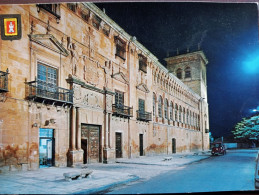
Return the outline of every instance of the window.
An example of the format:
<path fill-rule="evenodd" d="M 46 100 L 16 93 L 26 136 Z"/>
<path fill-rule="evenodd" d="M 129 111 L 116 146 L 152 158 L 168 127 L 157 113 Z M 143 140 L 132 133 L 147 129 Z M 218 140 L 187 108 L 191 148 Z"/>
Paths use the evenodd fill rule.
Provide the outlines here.
<path fill-rule="evenodd" d="M 176 74 L 177 72 L 177 78 L 182 79 L 182 69 L 180 68 L 178 68 Z"/>
<path fill-rule="evenodd" d="M 165 99 L 164 108 L 164 114 L 166 119 L 168 119 L 168 101 L 169 100 Z"/>
<path fill-rule="evenodd" d="M 179 122 L 182 122 L 181 113 L 182 115 L 182 109 L 180 105 L 179 108 Z"/>
<path fill-rule="evenodd" d="M 189 114 L 191 115 L 189 115 L 190 117 L 189 125 L 191 126 L 192 124 L 192 115 L 191 110 Z"/>
<path fill-rule="evenodd" d="M 159 117 L 162 117 L 162 98 L 163 97 L 159 96 L 158 107 L 158 113 Z"/>
<path fill-rule="evenodd" d="M 120 91 L 117 91 L 116 89 L 115 94 L 115 103 L 117 106 L 120 105 L 124 105 L 124 93 Z"/>
<path fill-rule="evenodd" d="M 84 21 L 88 21 L 90 15 L 89 11 L 83 10 L 81 10 L 81 17 Z"/>
<path fill-rule="evenodd" d="M 183 108 L 183 124 L 185 124 L 185 108 Z"/>
<path fill-rule="evenodd" d="M 101 22 L 101 17 L 100 19 L 97 15 L 93 15 L 92 21 L 92 25 L 97 29 L 99 30 L 99 29 Z"/>
<path fill-rule="evenodd" d="M 37 75 L 38 87 L 41 89 L 46 89 L 44 88 L 48 87 L 48 91 L 52 91 L 52 92 L 56 91 L 57 83 L 57 69 L 52 68 L 41 63 L 38 63 L 37 71 Z"/>
<path fill-rule="evenodd" d="M 138 55 L 139 61 L 139 70 L 143 71 L 143 72 L 147 73 L 147 58 L 144 56 L 140 54 Z"/>
<path fill-rule="evenodd" d="M 104 24 L 103 29 L 103 33 L 107 36 L 109 36 L 110 32 L 110 26 L 106 24 Z"/>
<path fill-rule="evenodd" d="M 187 67 L 185 70 L 185 78 L 191 78 L 191 71 L 190 67 Z"/>
<path fill-rule="evenodd" d="M 38 11 L 39 13 L 40 9 L 43 9 L 47 11 L 53 15 L 57 18 L 60 19 L 60 5 L 58 4 L 40 4 L 36 5 L 38 6 Z"/>
<path fill-rule="evenodd" d="M 77 4 L 75 3 L 67 3 L 67 6 L 71 11 L 76 12 L 76 10 Z"/>
<path fill-rule="evenodd" d="M 171 101 L 170 106 L 170 120 L 173 120 L 173 103 Z"/>
<path fill-rule="evenodd" d="M 124 61 L 126 58 L 126 46 L 125 41 L 124 43 L 121 39 L 120 40 L 117 36 L 115 40 L 116 46 L 116 53 L 115 55 L 123 59 Z"/>
<path fill-rule="evenodd" d="M 175 106 L 175 121 L 178 121 L 178 107 L 176 103 Z"/>
<path fill-rule="evenodd" d="M 186 123 L 188 126 L 189 122 L 189 111 L 187 109 L 186 119 Z"/>
<path fill-rule="evenodd" d="M 153 116 L 155 116 L 156 112 L 156 96 L 154 92 L 153 94 Z"/>
<path fill-rule="evenodd" d="M 139 99 L 139 113 L 145 113 L 145 101 L 143 99 Z"/>

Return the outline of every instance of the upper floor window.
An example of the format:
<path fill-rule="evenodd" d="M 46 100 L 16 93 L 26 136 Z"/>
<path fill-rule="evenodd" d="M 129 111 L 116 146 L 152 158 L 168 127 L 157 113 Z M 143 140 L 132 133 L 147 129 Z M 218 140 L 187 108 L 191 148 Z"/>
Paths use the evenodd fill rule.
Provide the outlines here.
<path fill-rule="evenodd" d="M 183 122 L 185 125 L 185 108 L 183 108 Z"/>
<path fill-rule="evenodd" d="M 75 3 L 67 3 L 67 6 L 71 11 L 76 12 L 77 4 Z"/>
<path fill-rule="evenodd" d="M 143 72 L 147 73 L 147 58 L 144 56 L 140 54 L 138 55 L 139 61 L 139 70 L 143 71 Z"/>
<path fill-rule="evenodd" d="M 139 99 L 139 113 L 145 113 L 145 100 L 141 99 Z"/>
<path fill-rule="evenodd" d="M 164 108 L 164 114 L 166 119 L 168 119 L 168 101 L 169 100 L 165 99 Z"/>
<path fill-rule="evenodd" d="M 119 38 L 117 36 L 115 39 L 116 48 L 116 52 L 115 55 L 120 57 L 121 58 L 125 60 L 126 58 L 126 43 Z"/>
<path fill-rule="evenodd" d="M 93 15 L 92 22 L 92 23 L 95 28 L 99 30 L 99 29 L 101 22 L 101 17 L 100 19 L 97 15 Z"/>
<path fill-rule="evenodd" d="M 89 11 L 85 10 L 81 10 L 81 13 L 80 14 L 82 19 L 86 21 L 88 21 L 88 20 L 90 16 L 90 15 Z"/>
<path fill-rule="evenodd" d="M 180 68 L 178 68 L 176 74 L 177 72 L 177 78 L 182 79 L 182 69 Z"/>
<path fill-rule="evenodd" d="M 104 24 L 103 29 L 103 33 L 107 36 L 109 36 L 110 32 L 110 26 L 106 24 Z"/>
<path fill-rule="evenodd" d="M 179 107 L 179 122 L 182 122 L 182 118 L 181 117 L 182 113 L 182 109 L 180 105 Z"/>
<path fill-rule="evenodd" d="M 153 116 L 155 116 L 156 112 L 156 96 L 154 92 L 153 94 Z"/>
<path fill-rule="evenodd" d="M 48 87 L 47 91 L 52 91 L 52 92 L 56 90 L 57 84 L 57 69 L 44 65 L 46 64 L 38 63 L 37 71 L 37 75 L 38 85 L 39 88 L 44 89 L 47 87 Z"/>
<path fill-rule="evenodd" d="M 115 104 L 118 105 L 124 105 L 124 93 L 120 91 L 115 90 Z"/>
<path fill-rule="evenodd" d="M 186 123 L 188 126 L 189 122 L 189 111 L 187 109 L 186 118 Z"/>
<path fill-rule="evenodd" d="M 38 8 L 38 12 L 41 10 L 39 9 L 43 9 L 47 11 L 53 15 L 58 19 L 60 19 L 60 5 L 58 4 L 37 4 Z"/>
<path fill-rule="evenodd" d="M 185 78 L 191 78 L 191 71 L 190 67 L 187 67 L 185 70 Z"/>
<path fill-rule="evenodd" d="M 171 101 L 170 106 L 170 120 L 173 120 L 173 103 Z"/>
<path fill-rule="evenodd" d="M 159 96 L 158 107 L 158 113 L 159 117 L 162 117 L 162 98 L 163 97 Z"/>
<path fill-rule="evenodd" d="M 179 105 L 175 104 L 175 121 L 178 121 L 178 106 Z"/>

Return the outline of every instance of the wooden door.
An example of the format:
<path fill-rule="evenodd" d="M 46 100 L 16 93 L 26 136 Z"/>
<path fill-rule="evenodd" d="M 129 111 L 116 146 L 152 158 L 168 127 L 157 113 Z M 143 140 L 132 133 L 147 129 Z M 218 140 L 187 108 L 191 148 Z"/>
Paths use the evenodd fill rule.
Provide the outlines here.
<path fill-rule="evenodd" d="M 100 152 L 100 130 L 99 126 L 91 125 L 86 125 L 82 124 L 81 135 L 82 140 L 87 140 L 87 142 L 83 141 L 82 142 L 86 143 L 87 146 L 85 147 L 84 145 L 84 149 L 86 149 L 87 147 L 87 154 L 85 154 L 86 151 L 84 150 L 84 156 L 87 155 L 87 162 L 91 162 L 89 163 L 95 162 L 99 162 Z"/>
<path fill-rule="evenodd" d="M 140 152 L 140 156 L 143 156 L 144 155 L 143 146 L 143 134 L 139 134 L 139 144 Z"/>
<path fill-rule="evenodd" d="M 116 133 L 116 158 L 122 158 L 122 134 L 120 133 Z"/>

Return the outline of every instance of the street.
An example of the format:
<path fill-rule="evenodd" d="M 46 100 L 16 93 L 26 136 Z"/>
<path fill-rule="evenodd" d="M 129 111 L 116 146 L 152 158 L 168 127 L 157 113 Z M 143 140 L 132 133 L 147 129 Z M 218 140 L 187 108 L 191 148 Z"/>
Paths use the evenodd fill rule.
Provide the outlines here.
<path fill-rule="evenodd" d="M 257 150 L 228 150 L 226 156 L 212 156 L 211 158 L 182 167 L 182 169 L 170 170 L 168 172 L 164 173 L 145 181 L 137 182 L 111 189 L 106 193 L 117 194 L 122 194 L 165 193 L 174 193 L 197 192 L 229 191 L 237 191 L 254 190 L 254 182 L 255 160 L 257 154 Z"/>

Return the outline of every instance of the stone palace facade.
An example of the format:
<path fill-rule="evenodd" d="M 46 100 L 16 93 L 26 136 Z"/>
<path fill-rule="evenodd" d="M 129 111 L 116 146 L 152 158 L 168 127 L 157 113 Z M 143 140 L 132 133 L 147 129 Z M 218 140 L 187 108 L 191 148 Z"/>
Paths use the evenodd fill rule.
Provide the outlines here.
<path fill-rule="evenodd" d="M 157 58 L 133 37 L 128 34 L 93 3 L 61 3 L 63 4 L 0 5 L 1 24 L 0 55 L 0 170 L 33 170 L 46 166 L 72 166 L 88 163 L 106 163 L 113 162 L 118 158 L 135 158 L 140 156 L 204 150 L 209 149 L 209 127 L 206 73 L 206 66 L 208 62 L 202 50 L 166 58 L 167 68 L 160 64 Z M 12 40 L 15 35 L 19 38 Z"/>

